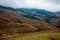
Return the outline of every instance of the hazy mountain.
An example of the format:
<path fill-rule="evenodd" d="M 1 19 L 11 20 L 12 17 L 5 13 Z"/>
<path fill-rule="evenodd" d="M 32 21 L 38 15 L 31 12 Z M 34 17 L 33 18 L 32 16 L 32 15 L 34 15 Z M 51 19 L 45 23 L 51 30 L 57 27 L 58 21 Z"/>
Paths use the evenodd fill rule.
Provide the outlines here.
<path fill-rule="evenodd" d="M 47 21 L 48 22 L 49 20 L 53 18 L 56 18 L 55 13 L 54 12 L 46 11 L 46 10 L 42 10 L 42 9 L 29 9 L 29 8 L 21 8 L 21 9 L 17 9 L 17 12 L 22 12 L 28 15 L 22 15 L 24 16 L 30 18 L 30 16 L 32 16 L 32 19 L 36 18 L 39 19 L 40 21 L 41 19 L 39 19 L 39 17 L 42 18 L 42 20 Z M 35 17 L 33 18 L 33 17 Z"/>
<path fill-rule="evenodd" d="M 28 19 L 29 19 L 33 20 L 31 19 L 35 20 L 44 21 L 51 24 L 51 20 L 55 18 L 59 19 L 60 17 L 60 12 L 51 12 L 46 10 L 40 9 L 28 8 L 13 8 L 4 6 L 0 6 L 0 8 L 6 9 L 11 11 L 18 12 L 16 14 L 20 16 L 20 15 L 24 17 L 24 21 L 26 17 Z M 0 10 L 0 12 L 1 12 L 1 11 Z M 13 20 L 14 22 L 14 19 Z M 53 22 L 53 24 L 54 24 L 54 23 Z"/>
<path fill-rule="evenodd" d="M 28 8 L 14 8 L 2 6 L 0 6 L 1 7 L 5 9 L 11 10 L 19 13 L 22 12 L 23 14 L 22 13 L 23 16 L 28 18 L 41 20 L 49 22 L 49 20 L 53 18 L 57 18 L 60 14 L 60 13 L 56 12 L 51 12 L 46 10 L 40 9 Z M 24 16 L 24 14 L 25 14 L 25 15 Z"/>

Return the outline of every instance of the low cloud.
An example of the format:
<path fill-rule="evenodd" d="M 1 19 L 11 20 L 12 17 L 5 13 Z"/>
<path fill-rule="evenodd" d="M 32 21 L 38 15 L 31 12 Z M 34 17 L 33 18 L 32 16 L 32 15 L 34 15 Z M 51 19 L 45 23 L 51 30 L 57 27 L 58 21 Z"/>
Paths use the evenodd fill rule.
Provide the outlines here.
<path fill-rule="evenodd" d="M 56 4 L 60 4 L 60 0 L 46 0 Z"/>
<path fill-rule="evenodd" d="M 0 5 L 8 6 L 16 8 L 34 8 L 43 9 L 51 11 L 60 11 L 60 1 L 58 0 L 59 1 L 55 0 L 51 1 L 53 0 L 0 0 Z"/>

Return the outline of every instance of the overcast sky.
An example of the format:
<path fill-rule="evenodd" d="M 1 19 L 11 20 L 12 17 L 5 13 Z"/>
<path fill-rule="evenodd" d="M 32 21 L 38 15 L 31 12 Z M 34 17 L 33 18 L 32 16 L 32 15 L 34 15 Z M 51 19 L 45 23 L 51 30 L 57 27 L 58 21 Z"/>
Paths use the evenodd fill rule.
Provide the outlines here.
<path fill-rule="evenodd" d="M 51 11 L 60 11 L 60 0 L 0 0 L 0 5 L 13 7 L 16 8 L 22 8 L 20 7 L 25 8 L 34 8 L 43 9 Z"/>

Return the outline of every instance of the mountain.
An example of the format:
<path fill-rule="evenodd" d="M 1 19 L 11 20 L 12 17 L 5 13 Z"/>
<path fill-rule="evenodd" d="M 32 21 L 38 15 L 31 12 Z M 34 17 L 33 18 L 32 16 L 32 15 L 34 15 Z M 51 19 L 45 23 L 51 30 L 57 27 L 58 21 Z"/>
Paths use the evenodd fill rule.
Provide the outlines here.
<path fill-rule="evenodd" d="M 60 11 L 56 12 L 47 11 L 47 10 L 40 9 L 28 8 L 15 8 L 3 6 L 0 6 L 0 8 L 2 8 L 12 11 L 19 13 L 21 15 L 26 18 L 36 20 L 44 21 L 50 24 L 52 23 L 52 25 L 56 22 L 53 23 L 52 21 L 51 23 L 52 19 L 55 21 L 54 18 L 59 19 L 60 17 Z M 58 28 L 55 24 L 54 26 L 56 26 Z M 59 22 L 58 24 L 60 24 Z"/>
<path fill-rule="evenodd" d="M 15 8 L 3 6 L 0 6 L 0 8 L 2 8 L 12 11 L 20 13 L 21 15 L 27 18 L 35 20 L 39 20 L 44 21 L 50 24 L 51 24 L 51 20 L 55 18 L 60 18 L 60 11 L 56 12 L 47 11 L 47 10 L 40 9 L 28 8 Z"/>
<path fill-rule="evenodd" d="M 17 12 L 10 10 L 0 7 L 0 37 L 3 36 L 4 36 L 20 33 L 18 34 L 23 33 L 33 32 L 42 31 L 57 31 L 59 29 L 54 26 L 42 20 L 41 21 L 41 17 L 39 20 L 35 19 L 31 19 L 30 17 L 28 18 L 22 15 L 27 15 L 27 13 L 19 12 L 21 11 Z M 9 7 L 9 9 L 10 9 L 10 8 Z M 33 14 L 32 13 L 32 15 L 33 15 Z M 30 16 L 30 15 L 29 14 L 29 16 Z M 35 15 L 34 14 L 34 16 L 35 16 Z"/>
<path fill-rule="evenodd" d="M 6 7 L 0 6 L 5 9 L 14 11 L 19 13 L 22 12 L 24 14 L 20 14 L 27 18 L 40 20 L 44 21 L 49 22 L 50 19 L 55 18 L 57 17 L 54 12 L 47 11 L 42 9 L 38 9 L 30 8 L 15 8 L 15 9 L 10 7 Z"/>
<path fill-rule="evenodd" d="M 11 7 L 3 6 L 0 5 L 0 9 L 1 8 L 9 10 L 16 11 L 15 9 Z"/>
<path fill-rule="evenodd" d="M 42 20 L 48 22 L 50 19 L 55 18 L 57 17 L 54 15 L 55 13 L 48 11 L 40 9 L 34 9 L 24 8 L 20 8 L 22 9 L 17 9 L 16 8 L 17 12 L 22 12 L 26 14 L 27 15 L 22 15 L 29 18 L 31 17 L 29 16 L 33 17 L 30 19 L 35 19 Z M 40 18 L 42 19 L 39 19 Z"/>
<path fill-rule="evenodd" d="M 26 17 L 26 18 L 30 18 L 30 19 L 37 19 L 37 20 L 42 20 L 42 21 L 50 22 L 49 20 L 51 20 L 52 18 L 57 18 L 60 17 L 59 15 L 60 15 L 60 13 L 59 12 L 50 12 L 51 11 L 43 10 L 43 9 L 34 9 L 34 8 L 11 8 L 11 7 L 0 6 L 1 7 L 8 10 L 11 10 L 15 12 L 21 13 L 22 16 Z M 21 13 L 21 12 L 23 12 Z M 23 13 L 23 14 L 22 14 Z"/>
<path fill-rule="evenodd" d="M 22 16 L 26 17 L 26 18 L 30 18 L 31 19 L 41 20 L 41 21 L 44 21 L 50 24 L 52 24 L 53 25 L 55 23 L 55 25 L 54 26 L 56 26 L 57 28 L 60 28 L 60 25 L 59 25 L 60 23 L 58 23 L 58 24 L 55 22 L 56 20 L 55 19 L 57 19 L 58 22 L 60 22 L 60 21 L 58 21 L 60 19 L 60 11 L 57 12 L 51 12 L 46 10 L 43 10 L 43 9 L 33 9 L 33 8 L 17 8 L 16 10 L 17 10 L 18 13 L 23 12 Z M 52 20 L 55 20 L 52 22 Z M 25 15 L 24 14 L 25 14 Z M 56 24 L 57 24 L 57 25 Z M 58 25 L 58 26 L 57 26 Z"/>
<path fill-rule="evenodd" d="M 55 11 L 55 15 L 59 18 L 60 18 L 60 11 L 56 12 Z"/>

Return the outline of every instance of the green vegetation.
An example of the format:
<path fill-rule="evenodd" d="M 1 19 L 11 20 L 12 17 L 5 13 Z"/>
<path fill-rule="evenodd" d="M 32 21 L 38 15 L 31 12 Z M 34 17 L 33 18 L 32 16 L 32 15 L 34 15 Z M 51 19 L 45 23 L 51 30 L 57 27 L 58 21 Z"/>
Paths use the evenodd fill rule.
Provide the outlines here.
<path fill-rule="evenodd" d="M 60 40 L 60 33 L 54 33 L 50 32 L 52 33 L 46 32 L 48 33 L 31 33 L 24 36 L 19 36 L 11 38 L 3 39 L 4 40 Z"/>

